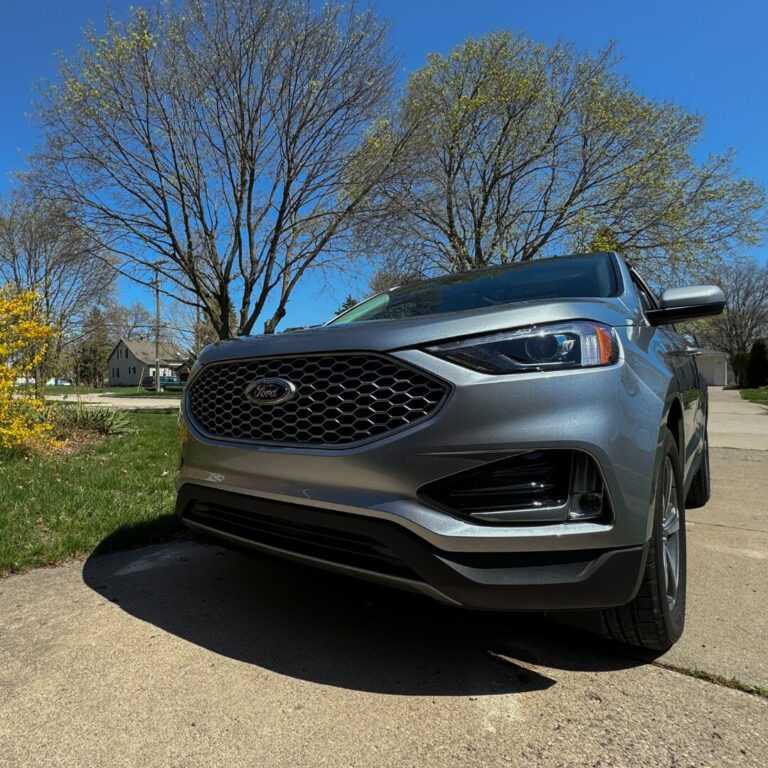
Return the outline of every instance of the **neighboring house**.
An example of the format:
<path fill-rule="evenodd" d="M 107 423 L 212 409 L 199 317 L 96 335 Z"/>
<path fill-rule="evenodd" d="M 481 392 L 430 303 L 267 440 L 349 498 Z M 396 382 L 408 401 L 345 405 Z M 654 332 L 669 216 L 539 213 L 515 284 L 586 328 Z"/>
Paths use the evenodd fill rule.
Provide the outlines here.
<path fill-rule="evenodd" d="M 696 358 L 699 370 L 709 386 L 726 386 L 728 382 L 728 355 L 722 352 L 708 349 L 701 349 Z"/>
<path fill-rule="evenodd" d="M 116 345 L 108 358 L 109 376 L 109 386 L 139 386 L 143 378 L 147 376 L 155 376 L 155 343 L 151 341 L 135 341 L 121 339 Z M 187 364 L 186 356 L 173 344 L 161 341 L 159 351 L 160 355 L 159 376 L 169 376 L 177 374 L 180 369 Z"/>

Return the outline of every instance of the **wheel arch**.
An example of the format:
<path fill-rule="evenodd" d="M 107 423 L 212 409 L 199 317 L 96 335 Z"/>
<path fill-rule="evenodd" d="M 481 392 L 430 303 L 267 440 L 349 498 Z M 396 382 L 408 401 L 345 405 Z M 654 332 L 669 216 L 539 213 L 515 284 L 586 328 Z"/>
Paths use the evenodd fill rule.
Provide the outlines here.
<path fill-rule="evenodd" d="M 667 405 L 664 426 L 669 428 L 677 445 L 678 450 L 682 457 L 684 449 L 685 443 L 683 411 L 683 407 L 680 399 L 675 393 Z M 660 435 L 660 440 L 662 439 L 663 431 Z"/>

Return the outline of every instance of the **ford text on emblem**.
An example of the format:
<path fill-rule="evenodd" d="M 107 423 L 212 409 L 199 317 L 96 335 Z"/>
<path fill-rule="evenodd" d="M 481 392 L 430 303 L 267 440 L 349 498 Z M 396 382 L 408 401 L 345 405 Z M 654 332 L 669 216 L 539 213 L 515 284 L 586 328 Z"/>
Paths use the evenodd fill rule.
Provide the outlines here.
<path fill-rule="evenodd" d="M 247 399 L 254 403 L 261 405 L 277 405 L 291 400 L 296 395 L 296 387 L 292 382 L 279 378 L 261 378 L 250 383 L 246 386 L 244 394 Z"/>

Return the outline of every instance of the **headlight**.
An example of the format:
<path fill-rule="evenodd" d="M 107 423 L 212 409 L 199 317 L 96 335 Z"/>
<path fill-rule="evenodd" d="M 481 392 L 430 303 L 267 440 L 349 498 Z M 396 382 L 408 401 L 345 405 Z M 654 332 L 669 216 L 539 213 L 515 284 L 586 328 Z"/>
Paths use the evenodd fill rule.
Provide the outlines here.
<path fill-rule="evenodd" d="M 556 370 L 583 367 L 605 366 L 617 362 L 619 355 L 619 344 L 614 329 L 609 326 L 587 321 L 575 321 L 567 323 L 514 330 L 494 335 L 452 342 L 429 347 L 428 352 L 466 367 L 486 373 L 499 374 L 522 372 Z"/>

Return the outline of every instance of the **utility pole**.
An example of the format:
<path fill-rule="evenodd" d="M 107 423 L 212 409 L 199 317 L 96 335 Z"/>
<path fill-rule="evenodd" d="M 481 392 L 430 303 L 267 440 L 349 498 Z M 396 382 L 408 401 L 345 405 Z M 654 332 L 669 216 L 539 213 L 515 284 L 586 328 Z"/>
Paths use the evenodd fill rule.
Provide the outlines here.
<path fill-rule="evenodd" d="M 200 351 L 200 338 L 201 334 L 200 323 L 200 305 L 196 303 L 195 309 L 196 313 L 195 323 L 194 338 L 194 354 L 196 360 L 199 355 Z"/>
<path fill-rule="evenodd" d="M 161 390 L 160 379 L 160 291 L 159 268 L 159 264 L 154 264 L 155 276 L 154 284 L 155 288 L 155 376 L 154 378 L 155 390 L 158 394 Z"/>

